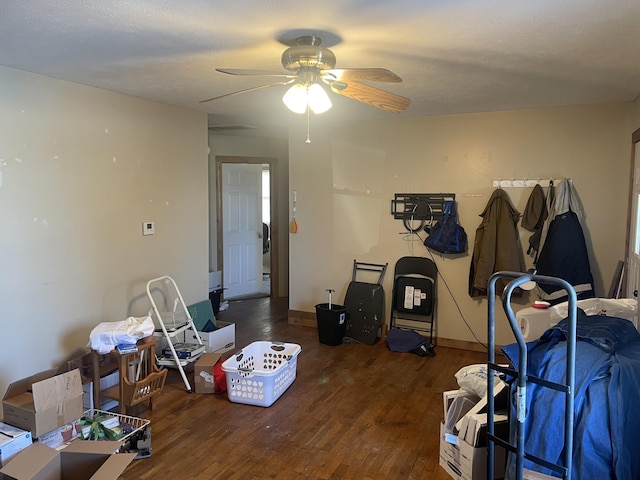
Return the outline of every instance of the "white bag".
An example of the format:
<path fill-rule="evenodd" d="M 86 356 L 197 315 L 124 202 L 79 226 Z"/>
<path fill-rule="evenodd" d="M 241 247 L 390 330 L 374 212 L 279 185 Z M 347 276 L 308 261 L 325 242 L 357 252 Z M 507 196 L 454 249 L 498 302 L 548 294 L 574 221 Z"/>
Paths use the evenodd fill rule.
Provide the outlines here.
<path fill-rule="evenodd" d="M 155 327 L 150 315 L 145 317 L 130 317 L 123 321 L 111 322 L 103 322 L 97 325 L 92 331 L 90 335 L 90 348 L 101 354 L 108 353 L 121 343 L 135 343 L 142 338 L 152 335 Z"/>
<path fill-rule="evenodd" d="M 588 315 L 601 315 L 621 318 L 629 320 L 637 327 L 637 311 L 638 309 L 637 300 L 629 298 L 621 299 L 591 298 L 577 301 L 577 307 L 581 309 Z M 550 308 L 550 316 L 551 324 L 554 325 L 568 316 L 568 302 L 564 302 Z"/>
<path fill-rule="evenodd" d="M 487 391 L 488 371 L 486 364 L 473 364 L 461 368 L 455 375 L 460 388 L 468 392 L 472 393 L 481 398 L 485 397 Z M 494 371 L 494 390 L 503 382 L 499 377 L 499 372 Z"/>

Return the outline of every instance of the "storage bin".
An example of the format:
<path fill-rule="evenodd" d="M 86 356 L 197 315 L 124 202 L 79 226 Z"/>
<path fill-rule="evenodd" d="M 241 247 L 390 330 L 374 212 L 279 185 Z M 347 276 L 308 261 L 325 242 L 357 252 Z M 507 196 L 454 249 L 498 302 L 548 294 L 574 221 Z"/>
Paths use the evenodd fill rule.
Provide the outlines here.
<path fill-rule="evenodd" d="M 272 405 L 296 379 L 297 357 L 301 350 L 300 346 L 296 344 L 265 341 L 254 342 L 237 352 L 222 364 L 222 369 L 226 374 L 227 392 L 229 400 L 233 402 L 266 407 Z"/>

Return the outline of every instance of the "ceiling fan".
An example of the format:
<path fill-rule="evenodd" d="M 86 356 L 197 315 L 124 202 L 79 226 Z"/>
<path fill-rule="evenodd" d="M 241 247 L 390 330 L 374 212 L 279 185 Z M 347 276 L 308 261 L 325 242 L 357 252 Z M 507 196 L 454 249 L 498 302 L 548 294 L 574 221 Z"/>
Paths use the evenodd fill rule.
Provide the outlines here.
<path fill-rule="evenodd" d="M 331 108 L 331 101 L 320 83 L 327 84 L 333 93 L 353 99 L 393 113 L 403 112 L 410 103 L 409 99 L 366 84 L 361 82 L 380 82 L 399 83 L 403 80 L 391 71 L 381 68 L 335 68 L 336 58 L 333 52 L 327 48 L 321 47 L 321 39 L 313 35 L 307 35 L 296 38 L 294 45 L 286 49 L 282 55 L 282 65 L 288 72 L 240 69 L 215 69 L 223 74 L 273 77 L 282 79 L 275 82 L 245 89 L 200 101 L 200 104 L 239 94 L 275 86 L 293 84 L 283 96 L 283 101 L 288 108 L 297 113 L 304 113 L 310 110 L 316 113 L 321 113 Z"/>

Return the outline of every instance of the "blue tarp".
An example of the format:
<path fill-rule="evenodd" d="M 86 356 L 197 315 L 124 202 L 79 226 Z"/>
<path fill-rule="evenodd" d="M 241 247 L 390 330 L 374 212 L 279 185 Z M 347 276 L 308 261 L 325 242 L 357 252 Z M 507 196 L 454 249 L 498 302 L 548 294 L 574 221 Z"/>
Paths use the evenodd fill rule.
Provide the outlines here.
<path fill-rule="evenodd" d="M 628 320 L 598 315 L 588 316 L 578 309 L 575 380 L 573 479 L 597 478 L 602 479 L 640 479 L 640 455 L 631 452 L 640 432 L 640 334 Z M 564 394 L 531 383 L 527 388 L 527 415 L 525 423 L 525 452 L 563 466 L 565 399 Z M 527 370 L 529 374 L 558 383 L 566 383 L 566 343 L 568 323 L 566 318 L 549 330 L 538 340 L 527 344 L 529 364 Z M 503 351 L 517 371 L 519 367 L 517 343 L 503 347 Z M 526 460 L 525 468 L 556 476 L 552 471 Z M 512 455 L 507 466 L 508 475 L 513 474 L 515 462 Z"/>

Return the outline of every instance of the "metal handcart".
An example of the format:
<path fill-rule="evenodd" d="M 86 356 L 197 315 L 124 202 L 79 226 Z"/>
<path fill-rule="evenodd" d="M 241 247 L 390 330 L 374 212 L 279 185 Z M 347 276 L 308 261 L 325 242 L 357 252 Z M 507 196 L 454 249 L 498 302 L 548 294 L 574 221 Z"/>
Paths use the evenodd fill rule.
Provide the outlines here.
<path fill-rule="evenodd" d="M 344 302 L 348 315 L 347 325 L 345 333 L 345 340 L 370 345 L 375 343 L 381 335 L 381 330 L 384 323 L 385 307 L 385 295 L 382 283 L 388 264 L 378 264 L 363 262 L 358 262 L 354 258 L 352 274 L 352 279 L 348 286 Z M 363 282 L 362 277 L 368 273 L 375 277 L 375 282 Z"/>
<path fill-rule="evenodd" d="M 205 350 L 205 346 L 197 330 L 190 313 L 179 290 L 175 281 L 170 276 L 162 276 L 148 281 L 146 288 L 156 322 L 156 330 L 153 336 L 165 338 L 166 342 L 168 355 L 164 355 L 162 351 L 157 356 L 158 365 L 178 369 L 188 392 L 192 391 L 190 384 L 185 372 L 185 367 L 195 363 Z M 196 342 L 186 342 L 184 338 L 193 338 Z M 157 299 L 161 299 L 162 310 L 158 305 Z"/>
<path fill-rule="evenodd" d="M 517 480 L 523 480 L 524 463 L 525 459 L 549 469 L 561 475 L 566 480 L 571 478 L 572 472 L 573 446 L 575 366 L 577 307 L 577 294 L 569 283 L 559 278 L 530 274 L 503 271 L 495 273 L 488 282 L 488 366 L 487 399 L 487 479 L 494 479 L 494 471 L 495 445 L 500 446 L 515 456 L 515 475 Z M 569 298 L 568 309 L 569 328 L 567 342 L 566 373 L 566 383 L 558 383 L 529 375 L 527 369 L 527 346 L 511 306 L 511 298 L 514 290 L 525 283 L 531 281 L 541 284 L 556 285 L 566 290 Z M 525 424 L 527 417 L 527 386 L 531 382 L 557 391 L 565 395 L 564 438 L 563 462 L 565 466 L 555 464 L 526 452 L 525 447 Z M 495 361 L 495 308 L 496 282 L 500 279 L 511 279 L 502 293 L 501 299 L 506 316 L 518 345 L 520 370 L 498 365 Z M 511 422 L 511 429 L 515 428 L 515 444 L 496 436 L 494 419 L 495 409 L 493 378 L 497 372 L 513 377 L 516 389 L 511 401 L 515 401 L 515 418 Z"/>

